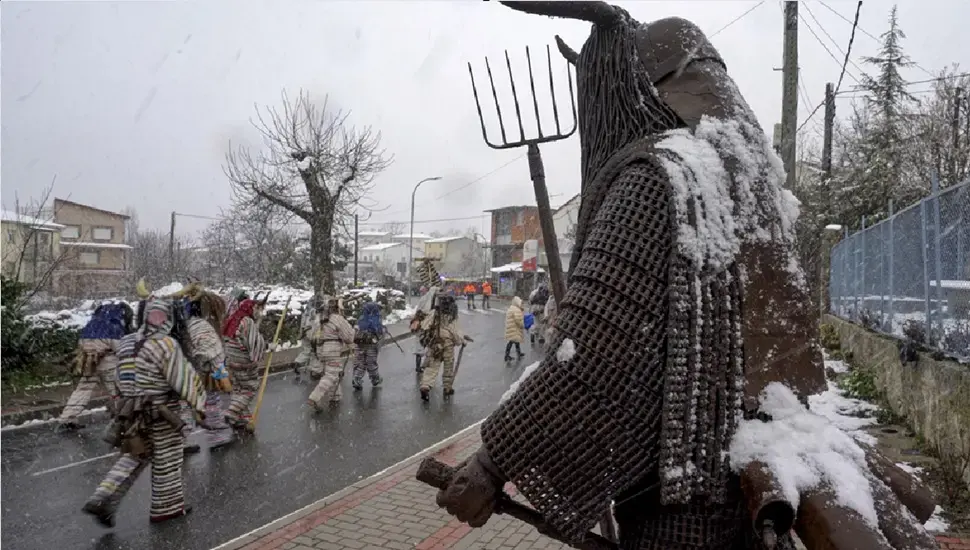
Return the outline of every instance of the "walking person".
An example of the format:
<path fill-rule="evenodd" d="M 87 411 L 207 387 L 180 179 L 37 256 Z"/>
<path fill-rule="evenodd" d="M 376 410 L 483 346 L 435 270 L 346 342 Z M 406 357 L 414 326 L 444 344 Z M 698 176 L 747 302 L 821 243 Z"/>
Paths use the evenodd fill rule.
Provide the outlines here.
<path fill-rule="evenodd" d="M 323 365 L 323 374 L 306 402 L 317 411 L 322 410 L 325 401 L 335 405 L 343 398 L 340 386 L 344 370 L 344 357 L 348 347 L 354 343 L 354 330 L 342 315 L 339 301 L 334 297 L 325 300 L 311 340 L 311 345 L 316 358 Z"/>
<path fill-rule="evenodd" d="M 118 393 L 115 381 L 115 373 L 117 362 L 116 352 L 119 341 L 134 330 L 133 323 L 134 312 L 126 302 L 117 304 L 102 304 L 97 307 L 91 319 L 80 332 L 74 368 L 75 373 L 81 377 L 77 386 L 70 396 L 58 420 L 62 428 L 73 429 L 78 427 L 77 418 L 85 409 L 99 386 L 109 398 L 108 409 L 113 412 Z"/>
<path fill-rule="evenodd" d="M 352 385 L 355 391 L 360 391 L 363 387 L 363 378 L 366 372 L 373 387 L 377 387 L 381 384 L 382 380 L 378 370 L 378 358 L 380 341 L 386 331 L 381 319 L 381 310 L 380 305 L 374 302 L 369 302 L 363 305 L 361 314 L 357 324 L 357 329 L 354 339 L 356 349 Z"/>
<path fill-rule="evenodd" d="M 520 297 L 515 296 L 506 313 L 505 326 L 505 336 L 506 344 L 504 361 L 512 361 L 511 351 L 514 344 L 518 358 L 522 358 L 525 354 L 521 350 L 521 343 L 523 339 L 524 325 L 524 313 L 522 307 L 522 301 Z"/>
<path fill-rule="evenodd" d="M 541 283 L 529 296 L 530 310 L 535 320 L 532 330 L 529 331 L 530 335 L 530 343 L 535 343 L 537 339 L 540 343 L 544 343 L 545 337 L 542 328 L 544 325 L 544 320 L 545 306 L 550 297 L 550 292 L 548 287 L 545 283 Z"/>
<path fill-rule="evenodd" d="M 458 311 L 454 296 L 437 296 L 437 306 L 421 320 L 421 338 L 428 351 L 428 358 L 420 383 L 420 394 L 423 401 L 429 401 L 431 388 L 434 386 L 440 370 L 442 374 L 443 396 L 454 395 L 454 348 L 474 340 L 460 332 L 457 322 Z"/>
<path fill-rule="evenodd" d="M 482 291 L 482 309 L 486 310 L 490 309 L 490 297 L 492 293 L 492 287 L 489 281 L 485 280 L 481 285 Z"/>
<path fill-rule="evenodd" d="M 184 516 L 190 511 L 184 500 L 182 423 L 176 414 L 181 400 L 188 403 L 199 417 L 204 412 L 206 395 L 199 377 L 181 350 L 180 344 L 171 335 L 175 317 L 171 300 L 152 299 L 145 308 L 145 322 L 139 331 L 124 337 L 118 345 L 117 385 L 119 391 L 116 438 L 122 454 L 82 509 L 106 527 L 114 526 L 114 516 L 122 499 L 145 468 L 151 464 L 151 491 L 150 522 L 157 523 Z"/>
<path fill-rule="evenodd" d="M 467 310 L 475 309 L 475 300 L 476 289 L 473 283 L 467 283 L 464 288 L 464 292 L 466 299 Z"/>
<path fill-rule="evenodd" d="M 232 387 L 231 397 L 226 419 L 230 426 L 236 429 L 247 429 L 251 414 L 251 403 L 259 387 L 259 367 L 267 347 L 266 341 L 259 331 L 259 323 L 263 314 L 263 305 L 251 299 L 245 299 L 227 320 L 223 329 L 224 350 Z"/>

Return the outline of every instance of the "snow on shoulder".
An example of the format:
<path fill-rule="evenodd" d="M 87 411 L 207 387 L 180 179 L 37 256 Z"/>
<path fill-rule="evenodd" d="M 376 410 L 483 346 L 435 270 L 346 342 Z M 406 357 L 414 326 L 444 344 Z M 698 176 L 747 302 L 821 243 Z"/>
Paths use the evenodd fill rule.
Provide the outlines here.
<path fill-rule="evenodd" d="M 795 224 L 799 213 L 799 203 L 792 193 L 782 187 L 785 177 L 785 172 L 766 135 L 757 127 L 743 120 L 722 120 L 704 116 L 694 130 L 680 129 L 667 132 L 666 137 L 656 144 L 656 149 L 669 151 L 679 158 L 660 159 L 672 184 L 678 227 L 677 236 L 679 252 L 699 265 L 706 265 L 720 270 L 733 262 L 743 242 L 792 242 Z M 804 278 L 795 263 L 788 268 L 798 280 Z"/>
<path fill-rule="evenodd" d="M 770 415 L 773 420 L 767 423 L 757 419 L 742 421 L 732 439 L 729 452 L 732 469 L 739 473 L 750 463 L 756 461 L 764 463 L 778 480 L 787 500 L 797 509 L 801 492 L 825 484 L 833 489 L 838 503 L 856 511 L 869 523 L 878 529 L 878 520 L 870 484 L 870 475 L 863 450 L 852 437 L 822 417 L 811 412 L 802 405 L 792 391 L 781 383 L 773 382 L 767 386 L 760 396 L 761 411 Z"/>

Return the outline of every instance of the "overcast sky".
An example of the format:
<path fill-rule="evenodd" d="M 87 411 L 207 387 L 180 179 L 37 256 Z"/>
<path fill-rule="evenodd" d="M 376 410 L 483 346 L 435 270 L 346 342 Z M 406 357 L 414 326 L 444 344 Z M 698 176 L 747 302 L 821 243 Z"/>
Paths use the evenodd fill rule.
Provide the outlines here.
<path fill-rule="evenodd" d="M 544 49 L 557 32 L 578 51 L 589 32 L 587 23 L 525 15 L 492 2 L 441 2 L 296 2 L 92 2 L 5 1 L 0 4 L 2 199 L 6 208 L 37 194 L 56 175 L 54 195 L 107 209 L 136 208 L 143 227 L 167 229 L 170 211 L 212 217 L 231 204 L 230 190 L 221 167 L 229 141 L 258 144 L 248 121 L 257 105 L 277 105 L 282 91 L 306 90 L 315 98 L 330 97 L 330 105 L 352 110 L 352 123 L 379 128 L 395 162 L 376 182 L 375 198 L 389 208 L 373 215 L 370 222 L 407 220 L 411 189 L 422 178 L 441 175 L 442 180 L 424 184 L 417 194 L 417 220 L 468 219 L 415 225 L 422 232 L 476 226 L 486 229 L 482 209 L 535 202 L 523 149 L 493 151 L 483 143 L 465 62 L 473 60 L 480 79 L 484 77 L 484 55 L 498 62 L 504 49 L 510 49 L 513 65 L 524 63 L 524 46 L 532 46 L 537 69 L 545 67 Z M 750 8 L 756 9 L 712 38 L 766 131 L 780 120 L 782 51 L 782 9 L 779 1 L 725 1 L 617 2 L 642 22 L 673 15 L 690 18 L 710 35 Z M 904 1 L 898 6 L 908 55 L 931 73 L 954 62 L 970 69 L 970 46 L 965 23 L 970 20 L 970 3 L 958 0 Z M 803 90 L 798 109 L 800 123 L 822 99 L 825 82 L 837 80 L 840 66 L 801 22 L 799 53 Z M 577 135 L 542 148 L 552 205 L 563 203 L 579 189 L 579 141 Z M 851 25 L 816 0 L 802 4 L 800 12 L 837 58 L 848 42 Z M 859 26 L 876 37 L 884 31 L 891 2 L 865 2 Z M 860 57 L 875 54 L 878 42 L 860 30 L 853 45 L 852 59 L 865 69 Z M 561 105 L 566 103 L 564 62 L 552 49 Z M 855 1 L 831 0 L 826 4 L 851 21 Z M 198 232 L 207 221 L 180 217 L 179 232 Z M 909 81 L 931 78 L 915 67 L 904 75 Z M 831 44 L 808 10 L 839 45 Z M 548 90 L 542 87 L 540 100 L 546 113 Z M 489 173 L 487 177 L 459 191 L 445 194 Z M 842 89 L 856 85 L 848 74 Z M 822 121 L 819 113 L 807 133 Z"/>

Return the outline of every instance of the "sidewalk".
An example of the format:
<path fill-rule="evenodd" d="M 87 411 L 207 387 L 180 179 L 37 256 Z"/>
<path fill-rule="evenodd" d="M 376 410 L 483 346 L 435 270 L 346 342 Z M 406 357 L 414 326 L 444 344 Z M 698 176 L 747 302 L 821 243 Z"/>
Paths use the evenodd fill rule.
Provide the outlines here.
<path fill-rule="evenodd" d="M 570 547 L 538 534 L 531 526 L 505 516 L 495 515 L 482 529 L 472 529 L 456 520 L 435 504 L 436 489 L 418 482 L 415 478 L 418 465 L 425 456 L 432 455 L 445 463 L 456 464 L 474 452 L 480 444 L 479 422 L 441 443 L 384 471 L 241 537 L 220 546 L 214 550 L 336 550 L 343 549 L 366 550 L 427 550 L 451 548 L 458 549 L 557 549 Z M 506 491 L 514 495 L 514 488 L 508 485 Z"/>
<path fill-rule="evenodd" d="M 415 477 L 419 463 L 425 456 L 432 455 L 444 462 L 454 465 L 473 453 L 480 445 L 480 422 L 426 450 L 343 490 L 218 547 L 212 550 L 407 550 L 411 549 L 424 550 L 450 549 L 467 550 L 521 550 L 570 548 L 566 545 L 540 535 L 533 527 L 506 516 L 494 515 L 483 528 L 473 529 L 453 518 L 435 504 L 436 489 L 418 482 Z M 970 550 L 970 540 L 939 536 L 941 550 Z M 510 484 L 504 489 L 518 500 L 524 501 Z"/>

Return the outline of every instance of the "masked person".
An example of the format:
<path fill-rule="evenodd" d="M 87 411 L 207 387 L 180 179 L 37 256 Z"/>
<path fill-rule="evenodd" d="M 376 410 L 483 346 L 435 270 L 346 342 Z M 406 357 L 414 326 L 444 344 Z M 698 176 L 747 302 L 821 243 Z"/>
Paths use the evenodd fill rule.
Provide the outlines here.
<path fill-rule="evenodd" d="M 315 328 L 315 322 L 317 318 L 317 306 L 319 302 L 318 298 L 314 296 L 304 305 L 301 317 L 300 331 L 301 337 L 301 350 L 295 361 L 294 372 L 299 374 L 301 368 L 305 368 L 310 374 L 312 378 L 319 378 L 322 374 L 322 367 L 316 359 L 315 354 L 312 352 L 310 339 L 312 332 Z"/>
<path fill-rule="evenodd" d="M 571 543 L 578 543 L 614 504 L 621 550 L 751 550 L 765 547 L 746 504 L 740 478 L 744 465 L 730 464 L 731 443 L 742 419 L 761 418 L 759 396 L 766 387 L 787 387 L 805 406 L 809 395 L 825 389 L 816 321 L 793 249 L 796 202 L 782 187 L 785 175 L 767 137 L 731 79 L 718 52 L 694 24 L 674 17 L 641 26 L 622 9 L 602 2 L 506 2 L 515 10 L 592 21 L 592 32 L 578 55 L 559 40 L 560 49 L 576 66 L 583 197 L 565 297 L 559 305 L 552 350 L 571 340 L 576 352 L 561 360 L 551 353 L 482 424 L 482 447 L 459 467 L 436 502 L 473 527 L 488 521 L 504 483 L 509 480 L 541 515 L 545 524 Z M 893 494 L 873 499 L 880 517 L 877 533 L 854 547 L 887 549 L 883 534 L 901 528 L 907 549 L 937 546 L 915 521 L 882 521 L 902 506 Z M 877 529 L 859 514 L 841 513 L 827 525 L 852 526 L 852 539 Z M 780 531 L 775 549 L 794 548 L 787 531 Z M 874 494 L 885 487 L 871 472 L 866 475 Z M 834 496 L 817 514 L 841 509 Z M 811 503 L 794 501 L 791 510 Z"/>
<path fill-rule="evenodd" d="M 134 314 L 130 306 L 125 303 L 102 304 L 97 307 L 91 319 L 81 331 L 75 358 L 74 372 L 81 377 L 77 386 L 70 396 L 58 420 L 63 428 L 77 428 L 76 419 L 85 409 L 99 386 L 109 398 L 108 408 L 113 412 L 117 393 L 115 378 L 115 371 L 117 364 L 116 349 L 121 338 L 133 331 Z"/>
<path fill-rule="evenodd" d="M 205 409 L 206 395 L 201 381 L 190 363 L 182 353 L 180 345 L 170 334 L 175 316 L 171 300 L 153 299 L 146 303 L 144 322 L 139 331 L 123 338 L 118 347 L 117 381 L 119 392 L 116 420 L 116 441 L 121 447 L 121 456 L 84 506 L 83 511 L 94 516 L 100 524 L 110 527 L 114 525 L 114 517 L 121 500 L 144 469 L 151 464 L 151 491 L 150 522 L 156 523 L 180 517 L 188 513 L 190 509 L 184 502 L 182 423 L 177 414 L 180 400 L 187 402 L 200 416 Z"/>
<path fill-rule="evenodd" d="M 344 359 L 347 348 L 354 343 L 354 330 L 341 313 L 339 299 L 330 298 L 324 301 L 311 342 L 316 358 L 323 366 L 323 375 L 308 398 L 308 404 L 316 410 L 322 410 L 324 402 L 337 403 L 343 398 L 340 386 L 344 371 Z"/>
<path fill-rule="evenodd" d="M 530 342 L 534 344 L 537 340 L 541 343 L 544 343 L 544 334 L 542 328 L 544 325 L 544 318 L 545 306 L 550 298 L 550 292 L 548 286 L 544 282 L 529 294 L 529 307 L 535 321 L 530 331 Z"/>
<path fill-rule="evenodd" d="M 381 306 L 374 302 L 364 303 L 357 325 L 354 341 L 356 348 L 352 385 L 355 390 L 362 390 L 365 371 L 370 379 L 372 386 L 377 387 L 383 382 L 378 369 L 378 359 L 380 342 L 386 331 L 381 319 Z"/>
<path fill-rule="evenodd" d="M 259 331 L 259 322 L 262 316 L 263 305 L 251 299 L 244 299 L 225 323 L 222 332 L 227 368 L 229 372 L 232 388 L 230 403 L 226 416 L 227 424 L 236 429 L 245 429 L 251 418 L 251 403 L 259 388 L 260 378 L 259 368 L 267 346 L 264 338 Z"/>
<path fill-rule="evenodd" d="M 222 394 L 230 394 L 232 387 L 226 363 L 223 340 L 220 332 L 223 321 L 222 315 L 226 308 L 223 300 L 218 296 L 196 285 L 189 288 L 184 299 L 185 315 L 185 328 L 188 352 L 188 357 L 197 373 L 203 381 L 206 392 L 205 413 L 205 421 L 210 449 L 218 448 L 233 442 L 235 438 L 231 428 L 225 421 L 222 406 Z M 185 419 L 188 426 L 191 420 Z"/>
<path fill-rule="evenodd" d="M 440 295 L 436 297 L 437 303 L 432 312 L 421 321 L 422 343 L 427 349 L 427 365 L 423 371 L 420 383 L 420 394 L 423 401 L 427 402 L 440 370 L 442 374 L 443 396 L 449 396 L 454 394 L 453 386 L 455 373 L 454 348 L 474 340 L 460 332 L 457 321 L 458 315 L 457 304 L 453 296 Z"/>

